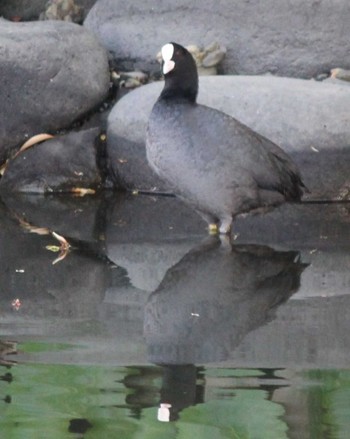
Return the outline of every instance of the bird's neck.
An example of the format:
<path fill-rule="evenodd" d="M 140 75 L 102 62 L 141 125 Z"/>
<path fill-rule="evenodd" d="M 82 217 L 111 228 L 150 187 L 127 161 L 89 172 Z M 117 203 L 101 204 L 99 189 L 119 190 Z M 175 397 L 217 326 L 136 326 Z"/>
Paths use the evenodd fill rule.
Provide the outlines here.
<path fill-rule="evenodd" d="M 165 79 L 165 84 L 159 99 L 166 100 L 183 100 L 187 101 L 191 103 L 195 103 L 197 98 L 198 90 L 198 80 L 189 82 L 183 81 L 181 83 L 177 81 L 173 78 Z"/>

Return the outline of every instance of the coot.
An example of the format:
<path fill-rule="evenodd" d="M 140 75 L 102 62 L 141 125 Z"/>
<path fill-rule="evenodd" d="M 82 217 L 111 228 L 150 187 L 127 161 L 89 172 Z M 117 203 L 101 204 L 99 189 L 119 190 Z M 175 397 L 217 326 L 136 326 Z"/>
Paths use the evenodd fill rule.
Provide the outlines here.
<path fill-rule="evenodd" d="M 208 223 L 210 230 L 218 230 L 222 233 L 229 233 L 233 219 L 239 214 L 254 211 L 260 211 L 287 201 L 299 201 L 305 187 L 296 166 L 286 153 L 278 146 L 228 115 L 215 109 L 196 103 L 198 88 L 198 76 L 195 62 L 190 53 L 179 44 L 172 42 L 162 46 L 163 70 L 165 85 L 151 112 L 147 130 L 146 147 L 148 161 L 157 174 L 173 188 L 175 194 L 183 199 L 199 212 Z"/>

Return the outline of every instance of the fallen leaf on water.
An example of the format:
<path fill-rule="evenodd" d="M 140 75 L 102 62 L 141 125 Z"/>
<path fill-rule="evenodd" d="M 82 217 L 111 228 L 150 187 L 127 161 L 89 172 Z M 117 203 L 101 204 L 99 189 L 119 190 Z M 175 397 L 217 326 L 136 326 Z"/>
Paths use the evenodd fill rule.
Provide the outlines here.
<path fill-rule="evenodd" d="M 51 245 L 47 245 L 45 248 L 50 251 L 53 252 L 57 253 L 58 252 L 60 251 L 60 247 L 59 246 Z"/>
<path fill-rule="evenodd" d="M 31 225 L 31 224 L 22 218 L 18 217 L 18 221 L 19 221 L 21 227 L 31 233 L 34 233 L 40 235 L 46 235 L 50 233 L 49 229 L 44 227 L 39 227 Z"/>
<path fill-rule="evenodd" d="M 53 237 L 59 241 L 61 245 L 60 248 L 70 248 L 70 244 L 69 243 L 64 237 L 53 231 L 54 232 L 51 232 Z"/>
<path fill-rule="evenodd" d="M 52 236 L 60 242 L 60 246 L 58 248 L 59 254 L 57 258 L 52 262 L 53 265 L 59 262 L 65 258 L 68 254 L 70 250 L 71 247 L 69 243 L 64 237 L 60 235 L 55 232 L 52 232 Z M 52 249 L 57 246 L 51 246 L 51 251 L 53 251 Z"/>
<path fill-rule="evenodd" d="M 69 250 L 65 250 L 67 251 L 61 251 L 59 255 L 52 263 L 52 265 L 54 265 L 59 262 L 63 260 L 67 255 L 69 252 Z"/>
<path fill-rule="evenodd" d="M 89 188 L 72 188 L 70 192 L 71 192 L 76 195 L 79 196 L 91 195 L 96 193 L 96 190 Z"/>

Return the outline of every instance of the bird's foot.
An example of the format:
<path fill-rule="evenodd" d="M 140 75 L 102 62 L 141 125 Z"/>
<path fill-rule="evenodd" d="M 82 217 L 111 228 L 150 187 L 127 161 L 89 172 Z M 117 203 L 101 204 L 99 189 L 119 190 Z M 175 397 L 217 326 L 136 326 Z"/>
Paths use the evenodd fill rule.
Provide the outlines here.
<path fill-rule="evenodd" d="M 208 226 L 208 230 L 210 235 L 215 235 L 219 233 L 219 229 L 217 224 L 215 223 L 210 223 Z"/>

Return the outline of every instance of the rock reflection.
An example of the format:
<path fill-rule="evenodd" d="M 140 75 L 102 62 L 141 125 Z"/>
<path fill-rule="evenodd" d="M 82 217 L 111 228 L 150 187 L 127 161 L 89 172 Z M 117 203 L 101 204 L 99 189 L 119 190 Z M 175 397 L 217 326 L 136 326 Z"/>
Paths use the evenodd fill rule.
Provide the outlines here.
<path fill-rule="evenodd" d="M 294 251 L 280 252 L 264 246 L 246 245 L 230 246 L 221 244 L 219 238 L 211 237 L 192 250 L 178 263 L 168 270 L 163 280 L 155 292 L 151 294 L 145 309 L 144 333 L 147 340 L 149 361 L 161 364 L 182 364 L 224 361 L 247 334 L 272 319 L 276 308 L 297 291 L 300 285 L 300 276 L 306 265 L 300 262 L 299 253 Z"/>
<path fill-rule="evenodd" d="M 10 366 L 16 364 L 16 362 L 7 358 L 8 355 L 16 355 L 17 353 L 17 343 L 12 341 L 2 340 L 0 340 L 0 365 L 5 366 Z M 4 377 L 0 377 L 0 379 L 5 380 Z"/>

